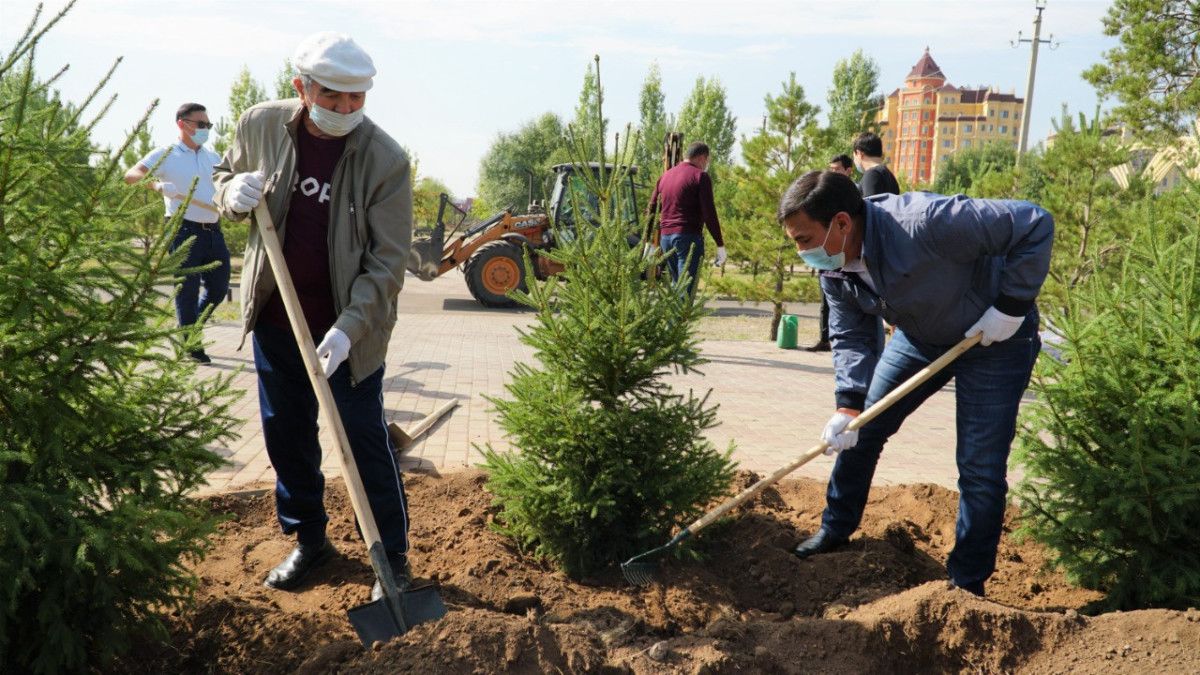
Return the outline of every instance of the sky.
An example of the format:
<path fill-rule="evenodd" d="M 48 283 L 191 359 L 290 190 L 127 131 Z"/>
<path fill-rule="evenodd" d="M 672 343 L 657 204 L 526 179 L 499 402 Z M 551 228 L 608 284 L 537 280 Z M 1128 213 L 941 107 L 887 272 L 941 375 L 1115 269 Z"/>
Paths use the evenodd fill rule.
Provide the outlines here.
<path fill-rule="evenodd" d="M 677 112 L 698 77 L 717 77 L 727 89 L 729 110 L 737 117 L 739 137 L 761 124 L 765 95 L 778 92 L 792 70 L 811 101 L 824 108 L 834 63 L 860 48 L 880 64 L 882 93 L 896 89 L 927 46 L 952 85 L 987 86 L 1024 96 L 1030 46 L 1011 47 L 1019 32 L 1028 39 L 1035 13 L 1033 0 L 803 0 L 673 1 L 551 0 L 428 1 L 272 0 L 81 0 L 39 46 L 35 70 L 43 78 L 70 64 L 57 86 L 67 100 L 82 101 L 119 55 L 125 57 L 105 91 L 119 98 L 94 132 L 100 143 L 117 145 L 156 97 L 162 102 L 150 120 L 154 142 L 168 144 L 178 135 L 172 113 L 185 100 L 203 103 L 214 121 L 228 115 L 228 90 L 244 65 L 270 92 L 274 78 L 303 36 L 326 29 L 348 33 L 371 55 L 378 71 L 365 113 L 418 158 L 420 174 L 444 181 L 458 197 L 475 195 L 480 160 L 498 134 L 511 132 L 548 110 L 570 120 L 592 55 L 599 54 L 610 131 L 638 121 L 638 93 L 651 63 L 659 63 L 668 112 Z M 1044 14 L 1043 39 L 1052 33 L 1057 48 L 1040 50 L 1031 123 L 1031 142 L 1047 137 L 1065 102 L 1074 111 L 1093 112 L 1098 98 L 1079 74 L 1116 44 L 1116 38 L 1103 35 L 1101 21 L 1109 3 L 1101 0 L 1049 0 Z M 0 0 L 0 54 L 9 52 L 34 12 L 35 0 Z M 45 0 L 44 19 L 58 12 L 67 0 Z"/>

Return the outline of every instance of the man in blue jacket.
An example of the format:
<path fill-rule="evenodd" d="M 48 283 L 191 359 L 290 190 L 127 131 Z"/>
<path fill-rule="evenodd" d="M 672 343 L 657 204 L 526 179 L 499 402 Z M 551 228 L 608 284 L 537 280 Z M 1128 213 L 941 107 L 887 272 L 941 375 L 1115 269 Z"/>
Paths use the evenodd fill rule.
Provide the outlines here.
<path fill-rule="evenodd" d="M 1008 457 L 1020 401 L 1039 350 L 1036 298 L 1049 269 L 1054 226 L 1050 213 L 1024 201 L 970 199 L 925 193 L 885 194 L 864 199 L 851 179 L 832 171 L 812 171 L 793 182 L 782 198 L 777 216 L 808 266 L 825 271 L 820 282 L 830 304 L 830 329 L 836 377 L 836 410 L 821 435 L 838 456 L 829 482 L 821 529 L 793 551 L 801 558 L 827 552 L 844 544 L 859 525 L 881 449 L 907 416 L 951 379 L 955 379 L 960 504 L 956 528 L 956 544 L 946 563 L 950 579 L 957 586 L 980 596 L 993 570 L 1006 502 Z M 856 432 L 845 429 L 852 419 L 965 337 L 982 333 L 981 343 Z M 898 328 L 885 347 L 881 318 Z"/>

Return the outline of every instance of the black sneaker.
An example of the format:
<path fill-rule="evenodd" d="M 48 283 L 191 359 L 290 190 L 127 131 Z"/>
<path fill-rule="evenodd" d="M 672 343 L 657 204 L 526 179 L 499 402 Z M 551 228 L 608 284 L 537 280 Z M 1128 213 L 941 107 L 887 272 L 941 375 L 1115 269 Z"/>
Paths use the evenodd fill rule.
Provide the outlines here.
<path fill-rule="evenodd" d="M 804 351 L 813 352 L 827 352 L 831 351 L 831 344 L 827 341 L 821 341 L 813 345 L 805 348 L 804 347 Z"/>
<path fill-rule="evenodd" d="M 203 349 L 189 352 L 190 358 L 200 364 L 208 364 L 212 362 L 212 359 L 207 355 Z"/>

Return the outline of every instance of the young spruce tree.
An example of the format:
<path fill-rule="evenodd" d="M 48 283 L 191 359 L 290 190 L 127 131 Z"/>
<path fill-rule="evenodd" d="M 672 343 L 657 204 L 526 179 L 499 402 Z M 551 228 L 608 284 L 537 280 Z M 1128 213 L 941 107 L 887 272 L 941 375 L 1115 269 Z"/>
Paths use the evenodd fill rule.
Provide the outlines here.
<path fill-rule="evenodd" d="M 702 434 L 716 424 L 716 407 L 707 404 L 707 397 L 676 393 L 662 380 L 670 371 L 691 371 L 703 363 L 693 332 L 704 305 L 686 293 L 686 282 L 646 281 L 648 271 L 661 262 L 661 255 L 645 255 L 640 246 L 630 247 L 621 187 L 629 172 L 621 166 L 592 175 L 586 161 L 598 154 L 604 163 L 603 137 L 577 135 L 571 128 L 569 142 L 575 165 L 599 205 L 598 226 L 579 225 L 575 237 L 558 237 L 563 244 L 547 255 L 566 266 L 564 274 L 540 282 L 530 273 L 528 292 L 514 294 L 538 313 L 535 322 L 520 338 L 534 349 L 539 365 L 519 364 L 513 369 L 508 399 L 494 400 L 502 426 L 518 450 L 508 454 L 485 449 L 488 487 L 501 509 L 496 526 L 526 549 L 554 560 L 572 577 L 586 576 L 666 540 L 674 529 L 697 517 L 710 501 L 728 491 L 734 469 L 727 452 L 719 452 Z M 627 132 L 623 143 L 618 134 L 615 156 L 628 157 L 634 141 Z M 592 101 L 597 119 L 602 119 L 602 98 L 598 94 Z M 576 194 L 578 210 L 590 197 Z"/>
<path fill-rule="evenodd" d="M 80 106 L 64 104 L 34 77 L 34 46 L 63 13 L 38 29 L 36 17 L 8 54 L 0 55 L 0 375 L 0 607 L 0 671 L 15 673 L 80 672 L 104 668 L 109 658 L 126 650 L 135 636 L 148 630 L 164 634 L 159 615 L 185 603 L 195 583 L 184 562 L 202 553 L 216 523 L 210 512 L 186 496 L 222 460 L 205 446 L 229 438 L 233 422 L 227 410 L 232 400 L 228 378 L 200 379 L 184 354 L 197 344 L 198 333 L 181 334 L 175 327 L 166 292 L 187 250 L 167 251 L 175 221 L 142 246 L 138 224 L 148 208 L 161 209 L 161 204 L 137 206 L 139 191 L 121 183 L 121 157 L 147 119 L 143 118 L 120 150 L 99 153 L 88 137 L 94 122 L 81 117 L 104 83 Z"/>
<path fill-rule="evenodd" d="M 1040 358 L 1033 386 L 1038 400 L 1025 409 L 1016 455 L 1026 475 L 1017 489 L 1025 530 L 1053 550 L 1053 561 L 1081 585 L 1106 592 L 1106 609 L 1200 606 L 1200 437 L 1200 216 L 1200 190 L 1194 185 L 1170 199 L 1150 196 L 1129 212 L 1134 236 L 1108 276 L 1091 275 L 1069 293 L 1067 308 L 1057 325 L 1065 338 L 1060 358 Z"/>

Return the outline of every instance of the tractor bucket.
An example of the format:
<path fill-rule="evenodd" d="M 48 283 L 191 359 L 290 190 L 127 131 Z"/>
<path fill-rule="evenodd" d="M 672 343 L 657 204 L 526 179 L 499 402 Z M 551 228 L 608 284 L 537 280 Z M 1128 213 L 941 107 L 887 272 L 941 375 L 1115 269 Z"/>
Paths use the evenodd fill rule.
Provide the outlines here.
<path fill-rule="evenodd" d="M 444 250 L 444 241 L 445 227 L 440 222 L 434 229 L 431 236 L 414 239 L 411 245 L 407 269 L 424 281 L 431 281 L 439 276 Z"/>

